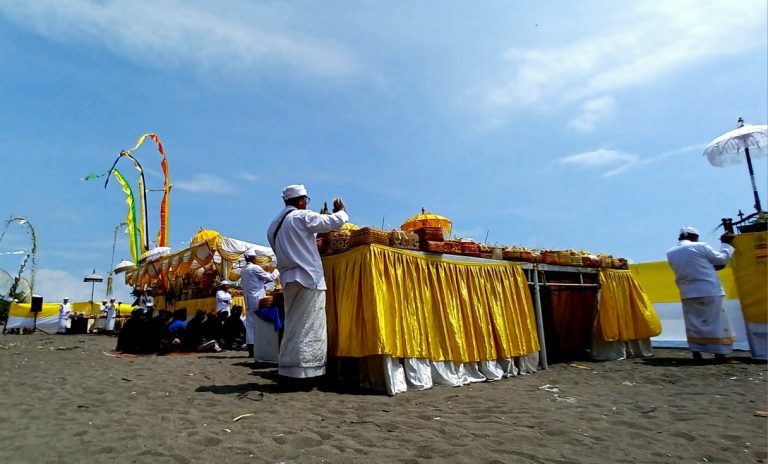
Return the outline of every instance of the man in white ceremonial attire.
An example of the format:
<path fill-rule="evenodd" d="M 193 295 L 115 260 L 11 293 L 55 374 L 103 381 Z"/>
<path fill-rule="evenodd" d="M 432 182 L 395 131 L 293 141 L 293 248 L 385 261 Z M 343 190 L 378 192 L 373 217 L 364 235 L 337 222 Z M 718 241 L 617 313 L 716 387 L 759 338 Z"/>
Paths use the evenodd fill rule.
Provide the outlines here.
<path fill-rule="evenodd" d="M 66 334 L 68 326 L 71 313 L 71 308 L 68 297 L 64 297 L 59 309 L 59 326 L 57 332 L 59 334 Z"/>
<path fill-rule="evenodd" d="M 116 312 L 115 302 L 115 298 L 111 298 L 109 302 L 106 307 L 106 315 L 107 317 L 105 330 L 108 332 L 113 332 L 115 328 Z"/>
<path fill-rule="evenodd" d="M 218 314 L 224 311 L 228 313 L 231 311 L 232 301 L 232 297 L 228 290 L 229 284 L 225 280 L 221 282 L 220 287 L 215 296 L 216 300 L 216 309 Z"/>
<path fill-rule="evenodd" d="M 257 254 L 254 249 L 245 250 L 244 257 L 246 264 L 241 273 L 241 280 L 246 306 L 246 343 L 249 353 L 256 362 L 269 363 L 278 363 L 278 334 L 275 320 L 278 316 L 274 310 L 269 314 L 260 314 L 259 301 L 266 296 L 265 285 L 279 277 L 279 272 L 276 268 L 273 272 L 267 272 L 257 264 Z"/>
<path fill-rule="evenodd" d="M 699 231 L 693 227 L 687 226 L 680 229 L 679 244 L 667 251 L 667 258 L 676 278 L 676 283 L 680 292 L 687 338 L 694 360 L 702 361 L 702 353 L 713 353 L 717 361 L 725 361 L 725 355 L 731 352 L 735 337 L 727 317 L 725 306 L 725 292 L 716 271 L 725 267 L 735 250 L 730 244 L 734 238 L 733 234 L 727 232 L 721 235 L 721 247 L 719 252 L 703 242 L 699 242 Z"/>
<path fill-rule="evenodd" d="M 283 285 L 285 314 L 285 328 L 279 354 L 278 373 L 279 381 L 289 387 L 303 387 L 307 389 L 314 387 L 310 382 L 325 374 L 327 358 L 327 328 L 325 308 L 326 286 L 322 263 L 316 244 L 316 234 L 340 229 L 349 220 L 343 201 L 339 198 L 334 199 L 333 214 L 320 214 L 307 209 L 310 200 L 304 185 L 297 184 L 284 187 L 282 194 L 285 207 L 269 226 L 267 233 L 268 240 L 275 254 Z M 305 381 L 295 379 L 311 379 Z"/>

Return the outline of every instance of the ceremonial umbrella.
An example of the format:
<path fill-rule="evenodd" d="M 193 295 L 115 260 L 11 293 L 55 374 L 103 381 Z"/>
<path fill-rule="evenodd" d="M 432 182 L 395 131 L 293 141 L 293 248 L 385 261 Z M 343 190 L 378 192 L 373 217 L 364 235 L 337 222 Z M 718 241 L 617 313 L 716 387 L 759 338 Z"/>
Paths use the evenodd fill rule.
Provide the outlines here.
<path fill-rule="evenodd" d="M 196 245 L 204 242 L 208 243 L 209 247 L 215 248 L 216 239 L 220 237 L 220 233 L 214 230 L 200 228 L 197 234 L 191 239 L 190 244 L 192 245 Z"/>
<path fill-rule="evenodd" d="M 114 273 L 118 274 L 135 268 L 136 267 L 133 261 L 125 260 L 119 263 L 113 270 Z"/>
<path fill-rule="evenodd" d="M 754 206 L 758 213 L 762 211 L 762 209 L 754 176 L 752 157 L 763 157 L 768 155 L 768 125 L 757 125 L 745 124 L 742 118 L 738 118 L 738 128 L 721 135 L 708 144 L 705 149 L 704 154 L 712 165 L 719 167 L 731 164 L 737 164 L 746 159 L 754 196 L 755 204 Z"/>
<path fill-rule="evenodd" d="M 451 234 L 452 223 L 449 219 L 439 215 L 428 212 L 423 208 L 421 213 L 406 220 L 401 226 L 401 230 L 406 231 L 410 231 L 425 227 L 438 227 L 442 228 L 444 234 Z"/>

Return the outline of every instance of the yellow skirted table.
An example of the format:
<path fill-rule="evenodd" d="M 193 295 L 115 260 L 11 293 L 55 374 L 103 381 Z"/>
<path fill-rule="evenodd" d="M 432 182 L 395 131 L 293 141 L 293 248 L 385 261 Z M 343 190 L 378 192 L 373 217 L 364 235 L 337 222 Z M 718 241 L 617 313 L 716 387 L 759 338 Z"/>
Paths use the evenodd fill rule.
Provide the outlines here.
<path fill-rule="evenodd" d="M 526 277 L 519 264 L 495 260 L 468 260 L 448 255 L 430 254 L 375 245 L 367 245 L 323 258 L 327 287 L 326 301 L 329 338 L 329 355 L 340 357 L 363 357 L 375 355 L 387 355 L 397 358 L 426 358 L 432 361 L 450 361 L 462 363 L 511 358 L 536 352 L 540 349 L 532 301 Z"/>
<path fill-rule="evenodd" d="M 634 277 L 631 271 L 625 270 L 600 270 L 599 275 L 600 282 L 599 319 L 599 324 L 604 342 L 641 340 L 656 336 L 661 333 L 661 323 L 647 295 Z"/>

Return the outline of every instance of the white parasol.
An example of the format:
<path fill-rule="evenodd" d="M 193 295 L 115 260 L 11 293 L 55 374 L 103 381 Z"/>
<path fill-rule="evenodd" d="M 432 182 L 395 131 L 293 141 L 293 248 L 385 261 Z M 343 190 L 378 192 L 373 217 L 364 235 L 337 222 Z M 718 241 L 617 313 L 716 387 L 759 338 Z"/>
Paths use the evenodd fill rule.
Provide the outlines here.
<path fill-rule="evenodd" d="M 113 270 L 114 273 L 118 274 L 132 269 L 136 267 L 133 261 L 125 260 L 119 263 Z"/>
<path fill-rule="evenodd" d="M 762 211 L 754 175 L 752 163 L 752 157 L 758 158 L 768 156 L 768 125 L 758 125 L 744 124 L 743 118 L 738 118 L 738 128 L 724 134 L 710 142 L 704 150 L 704 154 L 712 165 L 719 167 L 727 165 L 740 163 L 746 159 L 752 185 L 755 202 L 755 208 L 758 212 Z"/>

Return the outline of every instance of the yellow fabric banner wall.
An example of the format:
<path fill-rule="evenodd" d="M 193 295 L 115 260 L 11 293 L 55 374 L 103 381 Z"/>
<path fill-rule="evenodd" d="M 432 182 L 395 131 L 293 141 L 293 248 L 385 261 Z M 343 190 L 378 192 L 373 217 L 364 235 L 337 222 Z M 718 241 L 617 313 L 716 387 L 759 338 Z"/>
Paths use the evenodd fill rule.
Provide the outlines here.
<path fill-rule="evenodd" d="M 737 235 L 733 243 L 736 250 L 731 263 L 737 287 L 743 315 L 745 321 L 751 323 L 768 323 L 768 232 L 745 233 Z"/>
<path fill-rule="evenodd" d="M 679 291 L 675 282 L 675 277 L 673 272 L 667 261 L 654 262 L 635 264 L 630 265 L 629 268 L 635 278 L 645 292 L 652 303 L 681 302 Z M 726 299 L 738 299 L 738 293 L 732 269 L 729 266 L 718 272 L 721 281 L 725 290 L 726 295 Z"/>
<path fill-rule="evenodd" d="M 599 271 L 600 285 L 599 322 L 602 333 L 603 339 L 607 341 L 621 341 L 638 340 L 658 336 L 661 332 L 661 322 L 649 299 L 630 271 L 618 270 L 603 270 Z"/>
<path fill-rule="evenodd" d="M 394 357 L 427 358 L 432 361 L 472 362 L 514 357 L 538 351 L 539 345 L 532 302 L 524 273 L 515 263 L 502 261 L 487 263 L 464 262 L 441 256 L 401 250 L 375 245 L 356 247 L 344 253 L 323 258 L 327 287 L 326 302 L 329 338 L 329 354 L 342 357 L 361 357 L 373 355 L 389 355 Z"/>
<path fill-rule="evenodd" d="M 70 304 L 72 316 L 79 313 L 93 315 L 99 315 L 100 304 L 94 302 L 91 306 L 91 302 L 76 302 Z M 33 318 L 35 314 L 30 311 L 31 307 L 30 303 L 12 303 L 9 309 L 9 315 L 15 317 L 26 317 Z M 43 303 L 42 312 L 38 313 L 38 318 L 49 317 L 54 315 L 58 316 L 59 312 L 60 303 Z M 116 309 L 120 311 L 120 315 L 125 315 L 130 314 L 131 306 L 126 304 L 121 304 L 118 308 L 116 304 Z"/>

